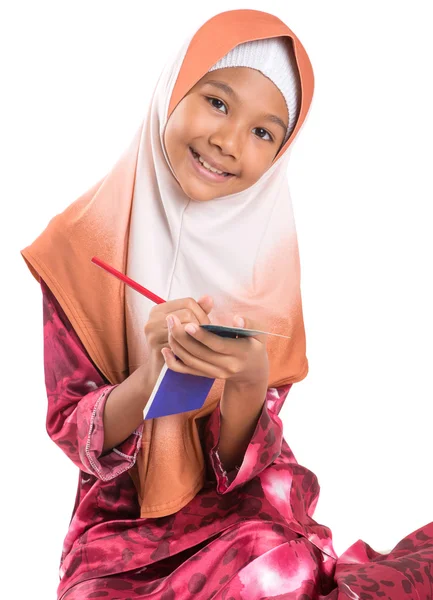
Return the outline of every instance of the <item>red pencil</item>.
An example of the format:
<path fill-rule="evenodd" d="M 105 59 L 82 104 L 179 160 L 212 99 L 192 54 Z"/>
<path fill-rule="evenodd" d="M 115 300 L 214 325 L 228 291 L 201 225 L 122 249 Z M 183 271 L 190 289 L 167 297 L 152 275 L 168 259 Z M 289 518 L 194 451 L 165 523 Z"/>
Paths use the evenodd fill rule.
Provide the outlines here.
<path fill-rule="evenodd" d="M 94 256 L 91 260 L 94 264 L 102 268 L 119 279 L 121 281 L 157 304 L 161 304 L 166 301 L 156 295 L 139 284 L 130 278 L 106 263 Z"/>

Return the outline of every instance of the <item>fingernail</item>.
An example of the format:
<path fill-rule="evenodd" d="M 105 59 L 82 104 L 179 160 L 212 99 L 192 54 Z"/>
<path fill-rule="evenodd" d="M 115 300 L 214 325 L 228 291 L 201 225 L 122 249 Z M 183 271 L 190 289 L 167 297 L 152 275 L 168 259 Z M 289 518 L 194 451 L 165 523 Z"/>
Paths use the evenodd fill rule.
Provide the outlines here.
<path fill-rule="evenodd" d="M 235 324 L 239 327 L 243 328 L 245 326 L 245 322 L 243 318 L 239 316 L 236 316 L 235 319 Z"/>
<path fill-rule="evenodd" d="M 194 324 L 190 323 L 185 326 L 185 330 L 188 334 L 193 335 L 195 335 L 196 334 L 198 329 L 197 328 Z"/>
<path fill-rule="evenodd" d="M 173 327 L 174 323 L 174 320 L 172 316 L 171 315 L 166 318 L 166 319 L 168 326 L 169 330 L 171 331 Z"/>
<path fill-rule="evenodd" d="M 162 354 L 165 361 L 167 361 L 171 356 L 171 351 L 167 348 L 163 348 L 161 351 Z"/>

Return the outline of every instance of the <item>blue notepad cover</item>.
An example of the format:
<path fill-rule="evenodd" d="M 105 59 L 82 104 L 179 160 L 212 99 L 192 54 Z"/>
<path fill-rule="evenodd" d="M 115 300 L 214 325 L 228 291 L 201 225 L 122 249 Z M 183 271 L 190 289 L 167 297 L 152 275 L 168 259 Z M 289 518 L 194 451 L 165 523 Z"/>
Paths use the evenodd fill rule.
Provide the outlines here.
<path fill-rule="evenodd" d="M 154 389 L 147 403 L 143 413 L 143 419 L 151 419 L 200 409 L 203 405 L 215 380 L 210 378 L 180 373 L 171 370 L 165 365 L 164 365 Z"/>

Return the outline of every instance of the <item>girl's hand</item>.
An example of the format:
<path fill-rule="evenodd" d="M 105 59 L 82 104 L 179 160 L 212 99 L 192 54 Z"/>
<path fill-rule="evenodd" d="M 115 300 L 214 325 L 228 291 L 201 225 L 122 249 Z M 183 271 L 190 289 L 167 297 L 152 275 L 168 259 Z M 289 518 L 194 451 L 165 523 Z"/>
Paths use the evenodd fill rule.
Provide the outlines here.
<path fill-rule="evenodd" d="M 171 313 L 166 317 L 169 329 L 169 343 L 170 349 L 165 348 L 161 350 L 168 368 L 177 372 L 222 379 L 237 387 L 266 386 L 268 380 L 269 368 L 266 346 L 266 335 L 258 335 L 254 337 L 233 339 L 220 337 L 199 327 L 193 322 L 183 325 L 175 313 Z M 234 325 L 240 327 L 257 328 L 253 322 L 235 316 Z"/>
<path fill-rule="evenodd" d="M 174 314 L 178 322 L 185 324 L 190 323 L 198 325 L 211 323 L 207 314 L 212 310 L 213 302 L 211 296 L 204 296 L 197 301 L 191 298 L 187 298 L 172 300 L 156 306 L 150 311 L 149 318 L 144 328 L 146 340 L 150 349 L 151 357 L 151 361 L 157 365 L 157 370 L 161 369 L 164 363 L 161 354 L 161 350 L 169 345 L 169 335 L 166 318 L 168 314 Z"/>

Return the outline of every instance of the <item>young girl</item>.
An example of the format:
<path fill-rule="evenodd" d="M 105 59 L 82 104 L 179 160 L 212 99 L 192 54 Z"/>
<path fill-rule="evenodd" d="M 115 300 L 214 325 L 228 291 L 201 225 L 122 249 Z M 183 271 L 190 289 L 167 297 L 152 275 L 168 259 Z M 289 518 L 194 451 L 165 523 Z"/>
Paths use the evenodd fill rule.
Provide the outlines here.
<path fill-rule="evenodd" d="M 164 70 L 156 86 L 145 121 L 131 146 L 107 176 L 52 221 L 39 238 L 22 253 L 42 287 L 44 306 L 45 371 L 48 400 L 47 433 L 80 469 L 77 496 L 61 559 L 58 599 L 117 598 L 205 599 L 316 598 L 424 598 L 431 591 L 432 525 L 409 536 L 388 556 L 377 554 L 360 541 L 337 561 L 329 530 L 311 519 L 320 492 L 315 475 L 297 463 L 283 436 L 278 413 L 292 385 L 307 375 L 297 242 L 287 181 L 288 150 L 306 119 L 313 95 L 313 73 L 307 54 L 295 34 L 275 16 L 259 11 L 235 10 L 217 15 L 202 26 Z M 143 421 L 143 412 L 164 362 L 174 371 L 215 378 L 215 383 L 202 410 Z M 168 301 L 158 307 L 91 263 L 96 255 Z M 287 337 L 221 338 L 197 326 L 212 323 L 262 329 Z"/>

